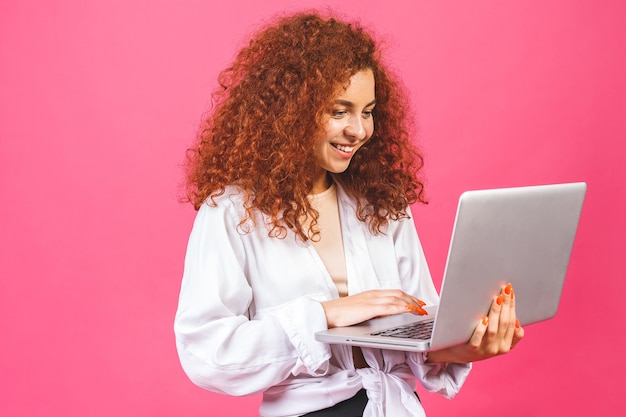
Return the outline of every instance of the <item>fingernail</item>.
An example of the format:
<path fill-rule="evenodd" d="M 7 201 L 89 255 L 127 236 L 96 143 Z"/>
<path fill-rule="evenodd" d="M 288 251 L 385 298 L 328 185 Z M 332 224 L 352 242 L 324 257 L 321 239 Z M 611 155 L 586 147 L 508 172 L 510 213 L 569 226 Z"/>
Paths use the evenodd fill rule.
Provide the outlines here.
<path fill-rule="evenodd" d="M 514 291 L 515 290 L 511 289 L 511 299 L 514 299 L 515 296 Z"/>
<path fill-rule="evenodd" d="M 424 306 L 427 304 L 423 301 L 418 299 L 418 303 L 420 306 Z"/>
<path fill-rule="evenodd" d="M 518 319 L 516 319 L 515 326 L 516 328 L 520 328 L 521 327 L 520 323 Z"/>
<path fill-rule="evenodd" d="M 428 315 L 428 312 L 424 309 L 419 306 L 411 305 L 407 305 L 407 310 L 412 311 L 414 311 L 421 315 Z"/>
<path fill-rule="evenodd" d="M 489 324 L 488 323 L 488 316 L 484 316 L 482 320 L 482 324 L 485 325 Z"/>
<path fill-rule="evenodd" d="M 501 305 L 503 301 L 503 295 L 499 295 L 496 300 L 497 305 Z"/>
<path fill-rule="evenodd" d="M 504 289 L 504 291 L 507 295 L 511 294 L 512 288 L 512 284 L 510 283 L 508 283 Z"/>

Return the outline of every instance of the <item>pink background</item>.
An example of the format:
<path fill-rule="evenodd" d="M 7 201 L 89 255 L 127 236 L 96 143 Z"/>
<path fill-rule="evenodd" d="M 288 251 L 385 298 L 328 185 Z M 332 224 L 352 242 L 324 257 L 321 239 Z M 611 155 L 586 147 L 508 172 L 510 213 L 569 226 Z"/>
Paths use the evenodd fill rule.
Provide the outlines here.
<path fill-rule="evenodd" d="M 194 215 L 191 205 L 178 204 L 183 153 L 191 141 L 217 75 L 261 20 L 279 11 L 294 9 L 289 0 L 243 1 L 2 1 L 0 5 L 0 262 L 0 416 L 255 416 L 259 397 L 231 398 L 203 391 L 189 382 L 177 362 L 172 328 L 186 242 Z M 555 319 L 527 328 L 527 339 L 510 355 L 478 364 L 463 390 L 452 402 L 419 391 L 430 416 L 478 416 L 621 415 L 626 405 L 624 389 L 624 263 L 626 124 L 626 3 L 620 0 L 434 1 L 385 1 L 343 0 L 335 10 L 360 19 L 388 38 L 391 59 L 412 93 L 418 116 L 427 164 L 429 206 L 416 208 L 417 224 L 438 286 L 458 196 L 464 189 L 587 180 L 589 188 L 560 309 Z M 324 6 L 323 1 L 307 1 L 301 5 Z"/>

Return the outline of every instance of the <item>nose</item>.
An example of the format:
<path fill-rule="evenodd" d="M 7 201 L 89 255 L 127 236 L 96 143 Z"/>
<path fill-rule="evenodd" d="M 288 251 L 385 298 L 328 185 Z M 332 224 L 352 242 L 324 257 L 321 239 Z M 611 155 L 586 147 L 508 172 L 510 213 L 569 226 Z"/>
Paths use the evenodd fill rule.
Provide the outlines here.
<path fill-rule="evenodd" d="M 366 135 L 366 131 L 362 117 L 359 115 L 351 115 L 348 119 L 347 125 L 344 129 L 344 133 L 347 137 L 352 138 L 355 140 L 360 140 L 364 139 Z"/>

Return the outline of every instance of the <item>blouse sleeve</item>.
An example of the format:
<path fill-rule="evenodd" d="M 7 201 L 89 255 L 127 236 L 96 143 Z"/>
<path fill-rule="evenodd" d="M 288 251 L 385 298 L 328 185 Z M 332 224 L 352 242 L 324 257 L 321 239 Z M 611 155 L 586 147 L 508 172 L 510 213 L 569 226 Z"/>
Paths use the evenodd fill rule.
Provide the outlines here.
<path fill-rule="evenodd" d="M 421 244 L 412 217 L 398 222 L 394 231 L 394 239 L 396 248 L 397 262 L 402 283 L 403 290 L 423 300 L 429 305 L 436 304 L 439 297 L 433 283 Z M 407 361 L 414 374 L 423 386 L 429 391 L 439 393 L 445 397 L 452 398 L 460 389 L 470 372 L 472 364 L 442 363 L 425 363 L 425 354 L 411 351 L 407 356 Z"/>
<path fill-rule="evenodd" d="M 314 332 L 326 329 L 326 318 L 320 302 L 306 297 L 299 297 L 288 303 L 278 306 L 261 318 L 250 318 L 249 314 L 253 301 L 253 292 L 246 277 L 246 249 L 231 205 L 223 204 L 214 207 L 204 204 L 197 214 L 188 243 L 180 295 L 174 325 L 178 353 L 182 367 L 190 379 L 201 388 L 230 395 L 246 395 L 260 392 L 283 381 L 290 375 L 303 373 L 318 376 L 326 373 L 330 354 L 328 345 L 314 341 Z"/>

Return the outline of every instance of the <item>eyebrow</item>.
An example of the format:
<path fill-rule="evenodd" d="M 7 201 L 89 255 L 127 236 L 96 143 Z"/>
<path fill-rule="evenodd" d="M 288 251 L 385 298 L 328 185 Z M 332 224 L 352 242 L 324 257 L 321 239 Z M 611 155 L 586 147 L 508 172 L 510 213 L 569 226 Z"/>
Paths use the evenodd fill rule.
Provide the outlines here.
<path fill-rule="evenodd" d="M 353 103 L 350 101 L 338 99 L 339 100 L 335 100 L 335 104 L 341 105 L 346 107 L 350 108 L 354 107 L 354 103 Z M 372 106 L 376 104 L 376 100 L 375 99 L 373 100 L 364 106 L 364 108 L 366 108 Z"/>

